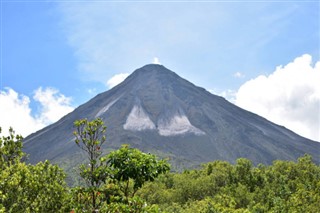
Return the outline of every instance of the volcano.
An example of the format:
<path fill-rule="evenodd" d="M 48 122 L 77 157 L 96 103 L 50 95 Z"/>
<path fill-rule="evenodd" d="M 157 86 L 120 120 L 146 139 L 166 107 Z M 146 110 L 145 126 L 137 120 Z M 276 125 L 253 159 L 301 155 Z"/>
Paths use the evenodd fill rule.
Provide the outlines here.
<path fill-rule="evenodd" d="M 100 117 L 107 127 L 106 137 L 108 141 L 103 145 L 106 152 L 118 148 L 123 144 L 128 144 L 145 152 L 154 153 L 161 157 L 169 158 L 172 165 L 173 170 L 180 170 L 195 167 L 203 163 L 216 160 L 225 160 L 233 163 L 238 158 L 242 157 L 250 159 L 256 164 L 260 163 L 269 164 L 276 160 L 294 160 L 305 154 L 311 154 L 316 163 L 320 163 L 320 143 L 305 138 L 298 135 L 282 126 L 275 124 L 260 116 L 240 108 L 221 97 L 214 95 L 202 88 L 198 87 L 161 65 L 151 64 L 136 70 L 120 84 L 113 88 L 96 96 L 86 103 L 80 106 L 57 122 L 27 137 L 24 141 L 24 150 L 29 156 L 29 162 L 34 163 L 48 159 L 63 166 L 68 163 L 74 164 L 82 159 L 81 151 L 75 144 L 72 132 L 74 131 L 73 122 L 78 119 L 86 118 L 90 120 Z"/>

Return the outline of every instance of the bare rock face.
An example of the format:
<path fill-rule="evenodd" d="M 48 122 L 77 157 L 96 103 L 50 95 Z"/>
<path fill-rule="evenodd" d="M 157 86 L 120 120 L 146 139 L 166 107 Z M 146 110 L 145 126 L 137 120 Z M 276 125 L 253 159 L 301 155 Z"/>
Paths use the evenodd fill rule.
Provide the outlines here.
<path fill-rule="evenodd" d="M 73 131 L 73 122 L 78 119 L 86 118 L 90 120 L 99 117 L 103 119 L 107 127 L 105 150 L 115 149 L 125 143 L 144 151 L 154 153 L 162 157 L 168 157 L 176 170 L 193 167 L 202 163 L 219 159 L 234 162 L 237 158 L 244 157 L 252 160 L 255 164 L 264 163 L 268 164 L 277 159 L 288 160 L 293 160 L 307 153 L 313 156 L 315 162 L 320 163 L 320 143 L 304 138 L 285 128 L 275 124 L 257 115 L 242 109 L 230 103 L 223 98 L 212 94 L 202 88 L 196 86 L 161 65 L 151 64 L 138 69 L 119 85 L 95 97 L 55 123 L 27 137 L 24 142 L 24 151 L 28 153 L 30 162 L 34 163 L 47 159 L 60 164 L 67 160 L 72 162 L 79 151 L 74 142 Z"/>

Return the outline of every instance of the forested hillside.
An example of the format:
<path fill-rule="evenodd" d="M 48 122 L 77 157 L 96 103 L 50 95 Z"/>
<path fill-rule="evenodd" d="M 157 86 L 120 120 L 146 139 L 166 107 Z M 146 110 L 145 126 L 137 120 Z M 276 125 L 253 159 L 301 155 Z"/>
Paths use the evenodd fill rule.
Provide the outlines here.
<path fill-rule="evenodd" d="M 65 181 L 67 176 L 64 171 L 56 165 L 52 165 L 49 161 L 41 162 L 35 165 L 24 163 L 26 157 L 22 150 L 22 137 L 10 130 L 10 135 L 0 137 L 0 212 L 41 212 L 129 212 L 135 213 L 142 212 L 174 212 L 178 213 L 211 212 L 320 212 L 320 166 L 314 163 L 310 155 L 301 156 L 296 162 L 290 161 L 276 161 L 271 165 L 262 165 L 254 166 L 250 160 L 241 158 L 234 164 L 223 161 L 216 161 L 205 164 L 199 170 L 187 170 L 181 173 L 169 173 L 170 167 L 166 160 L 160 160 L 154 155 L 145 153 L 125 145 L 105 156 L 102 154 L 101 145 L 107 141 L 104 135 L 106 128 L 100 118 L 90 121 L 85 119 L 74 122 L 76 142 L 77 146 L 87 155 L 89 163 L 81 165 L 78 170 L 78 176 L 82 184 L 76 187 L 68 187 Z"/>

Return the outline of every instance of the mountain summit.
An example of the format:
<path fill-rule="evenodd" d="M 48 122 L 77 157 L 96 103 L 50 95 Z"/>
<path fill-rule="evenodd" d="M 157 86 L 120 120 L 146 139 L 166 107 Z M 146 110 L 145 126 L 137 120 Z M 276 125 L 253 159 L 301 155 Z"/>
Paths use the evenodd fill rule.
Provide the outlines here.
<path fill-rule="evenodd" d="M 275 124 L 257 115 L 237 107 L 223 98 L 212 94 L 202 88 L 198 87 L 161 65 L 151 64 L 136 70 L 121 83 L 112 89 L 98 95 L 55 123 L 27 137 L 24 142 L 24 151 L 30 154 L 30 161 L 34 163 L 46 159 L 61 164 L 66 160 L 71 161 L 80 158 L 74 142 L 73 131 L 73 122 L 78 119 L 86 118 L 90 120 L 99 117 L 103 119 L 107 127 L 107 142 L 104 147 L 108 150 L 118 148 L 123 142 L 146 152 L 154 153 L 163 157 L 169 157 L 175 169 L 189 168 L 205 162 L 216 160 L 226 160 L 234 163 L 237 158 L 244 157 L 250 159 L 255 163 L 270 163 L 275 159 L 293 160 L 307 153 L 313 156 L 315 162 L 320 162 L 320 143 L 304 138 L 285 128 Z"/>

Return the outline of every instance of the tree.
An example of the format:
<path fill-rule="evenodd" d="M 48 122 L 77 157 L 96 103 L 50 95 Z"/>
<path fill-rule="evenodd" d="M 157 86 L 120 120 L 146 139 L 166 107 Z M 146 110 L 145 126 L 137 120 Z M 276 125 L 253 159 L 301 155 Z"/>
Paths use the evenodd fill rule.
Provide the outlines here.
<path fill-rule="evenodd" d="M 76 131 L 73 132 L 76 138 L 75 141 L 78 146 L 87 153 L 89 163 L 88 165 L 82 164 L 80 167 L 80 175 L 85 181 L 88 187 L 88 190 L 91 195 L 91 206 L 93 213 L 98 208 L 97 197 L 98 188 L 105 182 L 108 176 L 108 168 L 105 163 L 106 159 L 101 157 L 102 153 L 101 148 L 104 143 L 105 143 L 106 139 L 105 135 L 106 127 L 101 119 L 97 117 L 97 119 L 90 121 L 83 119 L 75 121 L 74 124 Z"/>
<path fill-rule="evenodd" d="M 1 171 L 0 182 L 0 193 L 2 197 L 0 195 L 0 206 L 3 205 L 7 212 L 64 212 L 65 200 L 67 196 L 67 188 L 64 180 L 65 176 L 64 172 L 56 165 L 52 165 L 47 161 L 41 162 L 36 165 L 27 165 L 24 163 L 19 162 L 14 165 L 10 165 L 10 166 Z"/>
<path fill-rule="evenodd" d="M 64 212 L 68 210 L 65 207 L 65 200 L 67 196 L 67 189 L 65 181 L 65 174 L 58 166 L 49 164 L 50 161 L 40 162 L 36 165 L 32 165 L 21 162 L 21 158 L 25 155 L 22 151 L 22 136 L 15 134 L 12 128 L 10 128 L 8 137 L 1 137 L 0 140 L 0 190 L 0 212 L 16 212 L 20 213 L 29 212 Z"/>
<path fill-rule="evenodd" d="M 110 164 L 112 171 L 113 178 L 120 182 L 120 189 L 128 201 L 128 197 L 133 197 L 139 188 L 147 181 L 154 181 L 160 174 L 164 174 L 170 170 L 169 164 L 164 160 L 157 160 L 155 155 L 149 154 L 144 153 L 137 149 L 131 148 L 127 145 L 123 145 L 120 149 L 112 152 L 108 156 L 108 164 Z M 130 181 L 134 182 L 131 188 L 130 186 Z"/>
<path fill-rule="evenodd" d="M 4 169 L 4 166 L 9 166 L 16 163 L 20 161 L 23 156 L 25 155 L 22 151 L 22 143 L 23 137 L 20 135 L 15 135 L 14 129 L 10 128 L 9 129 L 9 136 L 5 137 L 5 136 L 0 137 L 0 169 Z M 0 128 L 0 134 L 1 132 L 1 126 Z"/>

